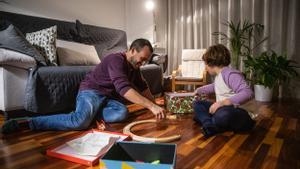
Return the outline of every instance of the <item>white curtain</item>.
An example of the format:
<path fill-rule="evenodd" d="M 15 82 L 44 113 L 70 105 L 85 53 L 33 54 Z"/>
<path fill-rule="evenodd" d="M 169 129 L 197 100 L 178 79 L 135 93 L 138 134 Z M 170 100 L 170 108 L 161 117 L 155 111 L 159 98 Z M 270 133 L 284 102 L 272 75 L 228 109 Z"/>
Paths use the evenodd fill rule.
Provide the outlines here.
<path fill-rule="evenodd" d="M 212 33 L 217 31 L 228 32 L 227 27 L 222 24 L 228 21 L 238 22 L 239 21 L 248 20 L 252 22 L 263 24 L 265 27 L 263 35 L 269 37 L 259 50 L 264 50 L 271 49 L 277 52 L 287 52 L 291 58 L 300 62 L 299 55 L 299 40 L 300 18 L 299 13 L 300 9 L 299 7 L 300 3 L 299 0 L 168 0 L 167 39 L 167 51 L 169 58 L 168 73 L 169 73 L 176 69 L 181 62 L 181 53 L 182 49 L 187 48 L 195 49 L 206 48 L 214 44 L 218 43 Z"/>

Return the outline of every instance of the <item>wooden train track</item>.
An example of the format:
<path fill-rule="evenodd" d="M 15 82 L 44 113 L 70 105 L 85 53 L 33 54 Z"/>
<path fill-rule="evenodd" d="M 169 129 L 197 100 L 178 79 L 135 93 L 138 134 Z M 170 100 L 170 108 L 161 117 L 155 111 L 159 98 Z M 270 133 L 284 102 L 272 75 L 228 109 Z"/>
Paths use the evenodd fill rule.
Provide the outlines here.
<path fill-rule="evenodd" d="M 133 126 L 145 123 L 156 123 L 157 121 L 153 119 L 154 120 L 145 120 L 133 122 L 124 127 L 123 132 L 125 134 L 130 135 L 133 140 L 143 142 L 147 142 L 152 143 L 157 142 L 162 143 L 171 142 L 173 141 L 181 138 L 181 135 L 174 135 L 166 137 L 158 137 L 160 138 L 152 137 L 145 137 L 136 135 L 131 132 L 131 129 Z"/>

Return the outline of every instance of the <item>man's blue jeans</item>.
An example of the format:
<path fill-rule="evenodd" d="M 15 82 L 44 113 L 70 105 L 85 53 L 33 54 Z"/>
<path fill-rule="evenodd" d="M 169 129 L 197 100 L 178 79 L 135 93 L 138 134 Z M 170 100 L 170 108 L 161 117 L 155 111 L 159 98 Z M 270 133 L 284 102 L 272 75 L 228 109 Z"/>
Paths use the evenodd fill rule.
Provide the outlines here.
<path fill-rule="evenodd" d="M 30 120 L 29 125 L 32 130 L 80 130 L 87 129 L 96 118 L 102 118 L 106 122 L 119 122 L 127 118 L 128 112 L 127 107 L 123 104 L 117 101 L 112 99 L 108 99 L 107 97 L 102 95 L 98 93 L 94 90 L 83 90 L 78 93 L 76 100 L 76 110 L 68 114 L 61 114 L 35 117 Z"/>
<path fill-rule="evenodd" d="M 193 103 L 193 107 L 195 111 L 195 117 L 194 119 L 202 124 L 202 127 L 207 128 L 215 128 L 218 132 L 229 131 L 235 131 L 235 132 L 251 130 L 254 127 L 255 121 L 252 120 L 247 111 L 241 108 L 236 108 L 233 106 L 224 106 L 217 109 L 215 113 L 210 115 L 209 110 L 210 106 L 214 103 L 207 101 L 202 101 L 198 100 Z"/>

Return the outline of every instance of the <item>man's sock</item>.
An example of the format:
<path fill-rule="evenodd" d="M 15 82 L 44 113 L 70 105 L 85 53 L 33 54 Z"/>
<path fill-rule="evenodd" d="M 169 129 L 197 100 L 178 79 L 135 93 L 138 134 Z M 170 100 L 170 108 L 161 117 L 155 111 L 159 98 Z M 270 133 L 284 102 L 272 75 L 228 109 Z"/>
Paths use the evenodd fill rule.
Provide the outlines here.
<path fill-rule="evenodd" d="M 7 121 L 5 121 L 1 129 L 1 132 L 4 134 L 8 134 L 13 133 L 19 131 L 23 129 L 30 129 L 29 126 L 29 122 L 30 118 L 26 117 L 22 117 L 24 118 L 19 118 L 11 119 Z"/>

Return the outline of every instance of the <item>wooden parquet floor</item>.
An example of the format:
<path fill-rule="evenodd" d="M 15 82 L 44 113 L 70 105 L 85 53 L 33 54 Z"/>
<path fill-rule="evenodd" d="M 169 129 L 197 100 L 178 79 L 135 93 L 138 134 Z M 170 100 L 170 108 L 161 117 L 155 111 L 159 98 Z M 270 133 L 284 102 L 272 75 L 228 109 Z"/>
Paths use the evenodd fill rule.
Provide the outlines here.
<path fill-rule="evenodd" d="M 192 115 L 181 116 L 175 120 L 165 120 L 155 124 L 146 124 L 137 126 L 133 128 L 133 132 L 139 135 L 161 137 L 180 133 L 183 137 L 179 140 L 174 142 L 177 146 L 177 158 L 176 169 L 191 168 L 218 168 L 222 169 L 263 168 L 269 169 L 278 168 L 291 169 L 296 168 L 300 168 L 300 119 L 299 100 L 285 100 L 287 101 L 276 102 L 268 104 L 259 103 L 254 101 L 245 106 L 253 112 L 260 114 L 260 118 L 257 122 L 255 129 L 249 133 L 231 133 L 229 132 L 218 135 L 206 140 L 200 132 L 200 127 L 192 119 Z M 72 131 L 68 132 L 60 131 L 23 131 L 18 133 L 6 136 L 1 136 L 0 143 L 0 169 L 9 168 L 56 168 L 54 169 L 63 168 L 86 168 L 88 167 L 74 163 L 46 156 L 45 152 L 48 147 L 54 144 L 65 141 L 65 140 L 82 132 L 79 131 Z M 116 131 L 121 131 L 125 125 L 133 121 L 148 119 L 153 117 L 151 113 L 146 110 L 140 110 L 140 107 L 134 105 L 129 107 L 130 113 L 129 119 L 123 123 L 111 124 L 111 130 Z M 3 116 L 0 116 L 0 126 L 3 122 Z"/>

